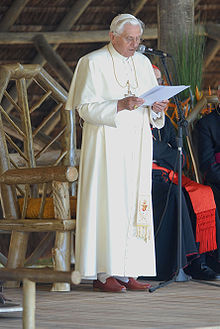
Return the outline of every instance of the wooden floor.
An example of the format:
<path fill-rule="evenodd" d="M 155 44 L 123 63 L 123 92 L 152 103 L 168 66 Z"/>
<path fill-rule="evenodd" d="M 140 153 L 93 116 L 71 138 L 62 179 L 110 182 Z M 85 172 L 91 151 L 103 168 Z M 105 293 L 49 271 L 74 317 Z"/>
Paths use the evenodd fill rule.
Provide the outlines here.
<path fill-rule="evenodd" d="M 146 328 L 158 328 L 162 329 L 175 328 L 220 328 L 220 282 L 213 282 L 211 286 L 200 282 L 190 281 L 185 282 L 174 282 L 151 293 L 147 292 L 129 292 L 117 294 L 112 293 L 94 292 L 91 285 L 87 282 L 82 283 L 78 286 L 72 287 L 71 292 L 65 293 L 49 292 L 50 286 L 44 285 L 38 285 L 36 300 L 37 305 L 36 312 L 36 329 L 82 329 L 86 328 L 93 329 L 133 328 L 131 329 Z M 22 328 L 22 314 L 14 315 L 6 318 L 0 315 L 0 328 L 9 329 L 17 329 Z M 18 289 L 4 289 L 4 296 L 16 302 L 22 303 L 22 288 Z M 155 281 L 151 285 L 158 285 Z"/>

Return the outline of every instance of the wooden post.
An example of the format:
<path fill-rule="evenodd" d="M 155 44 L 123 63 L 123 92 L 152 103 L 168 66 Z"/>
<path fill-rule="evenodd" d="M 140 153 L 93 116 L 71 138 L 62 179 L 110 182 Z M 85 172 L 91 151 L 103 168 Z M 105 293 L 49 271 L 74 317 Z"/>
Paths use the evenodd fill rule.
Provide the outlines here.
<path fill-rule="evenodd" d="M 184 0 L 186 1 L 178 0 L 158 0 L 158 47 L 164 51 L 170 53 L 170 41 L 178 39 L 183 37 L 186 33 L 191 31 L 194 24 L 194 0 Z"/>
<path fill-rule="evenodd" d="M 35 329 L 35 317 L 36 299 L 36 283 L 25 278 L 23 280 L 23 329 Z"/>

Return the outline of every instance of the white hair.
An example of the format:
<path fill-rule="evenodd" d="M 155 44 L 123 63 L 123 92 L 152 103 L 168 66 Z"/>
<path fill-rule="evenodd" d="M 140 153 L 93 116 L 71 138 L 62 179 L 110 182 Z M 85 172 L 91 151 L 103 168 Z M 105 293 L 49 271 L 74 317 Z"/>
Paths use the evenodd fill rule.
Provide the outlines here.
<path fill-rule="evenodd" d="M 123 32 L 124 26 L 124 25 L 128 23 L 132 25 L 139 25 L 139 26 L 141 30 L 141 34 L 143 33 L 145 26 L 143 22 L 139 19 L 138 19 L 134 16 L 130 14 L 119 14 L 113 19 L 110 25 L 110 31 L 113 33 L 121 34 Z"/>

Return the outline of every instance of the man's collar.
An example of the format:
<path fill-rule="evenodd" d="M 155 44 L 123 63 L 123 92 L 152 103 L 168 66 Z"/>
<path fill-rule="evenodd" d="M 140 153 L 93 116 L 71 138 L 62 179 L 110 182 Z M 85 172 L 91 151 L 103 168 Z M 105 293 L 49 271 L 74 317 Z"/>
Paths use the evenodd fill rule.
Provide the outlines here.
<path fill-rule="evenodd" d="M 110 51 L 112 55 L 123 62 L 128 62 L 130 58 L 131 57 L 125 57 L 118 52 L 114 47 L 111 42 L 110 42 L 108 46 Z"/>

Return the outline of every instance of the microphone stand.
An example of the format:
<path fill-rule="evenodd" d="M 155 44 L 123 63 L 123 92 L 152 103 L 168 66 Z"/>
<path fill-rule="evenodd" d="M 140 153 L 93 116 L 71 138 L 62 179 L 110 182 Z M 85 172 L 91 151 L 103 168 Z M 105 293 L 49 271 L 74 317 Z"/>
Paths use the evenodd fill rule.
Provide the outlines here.
<path fill-rule="evenodd" d="M 177 270 L 175 274 L 172 279 L 168 280 L 169 281 L 162 282 L 158 285 L 150 288 L 148 292 L 152 292 L 156 290 L 173 282 L 183 282 L 191 280 L 191 276 L 187 275 L 183 270 L 182 251 L 182 159 L 183 151 L 182 153 L 183 147 L 183 130 L 187 136 L 187 127 L 188 123 L 184 116 L 182 111 L 180 107 L 178 96 L 174 96 L 173 99 L 177 107 L 178 115 L 178 134 L 177 138 L 178 152 L 178 223 L 177 228 L 178 226 L 177 247 Z M 165 73 L 167 81 L 168 81 L 169 85 L 172 85 L 167 66 L 165 58 L 168 57 L 164 54 L 159 55 L 159 56 L 164 68 Z"/>

